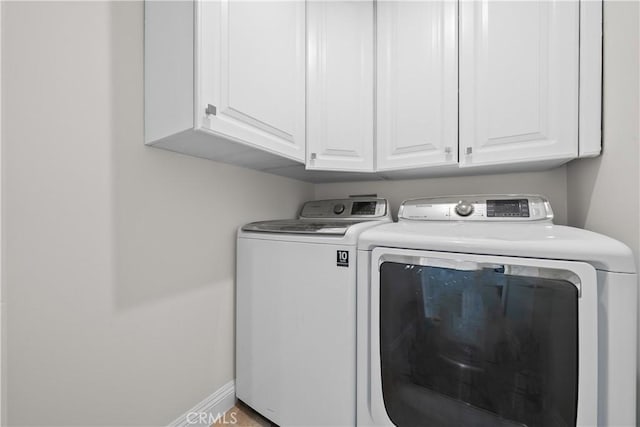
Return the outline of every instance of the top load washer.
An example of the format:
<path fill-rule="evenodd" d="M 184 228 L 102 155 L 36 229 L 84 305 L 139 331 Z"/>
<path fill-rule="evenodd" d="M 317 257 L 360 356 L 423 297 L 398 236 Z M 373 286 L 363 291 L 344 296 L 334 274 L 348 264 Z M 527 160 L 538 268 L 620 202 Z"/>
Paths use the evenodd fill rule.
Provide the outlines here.
<path fill-rule="evenodd" d="M 387 201 L 379 198 L 353 198 L 349 199 L 310 201 L 304 204 L 298 219 L 269 221 L 247 224 L 239 231 L 237 244 L 236 393 L 237 397 L 270 420 L 281 426 L 322 425 L 354 425 L 356 402 L 356 337 L 356 246 L 358 237 L 364 230 L 391 221 Z"/>
<path fill-rule="evenodd" d="M 637 279 L 632 251 L 619 241 L 581 229 L 552 224 L 552 209 L 545 197 L 529 195 L 485 195 L 417 199 L 405 201 L 399 211 L 399 223 L 381 225 L 362 234 L 358 246 L 358 425 L 517 426 L 539 427 L 589 425 L 614 426 L 636 426 Z"/>

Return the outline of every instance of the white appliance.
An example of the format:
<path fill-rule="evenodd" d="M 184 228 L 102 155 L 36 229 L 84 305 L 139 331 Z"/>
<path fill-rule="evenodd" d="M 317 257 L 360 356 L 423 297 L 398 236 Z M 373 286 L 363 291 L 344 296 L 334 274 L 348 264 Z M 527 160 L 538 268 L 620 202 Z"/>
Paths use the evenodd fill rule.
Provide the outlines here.
<path fill-rule="evenodd" d="M 270 420 L 281 426 L 322 425 L 355 425 L 356 401 L 356 247 L 358 236 L 362 231 L 391 220 L 386 200 L 375 198 L 353 198 L 305 202 L 298 220 L 269 221 L 247 224 L 239 231 L 237 245 L 236 390 L 237 397 Z"/>
<path fill-rule="evenodd" d="M 528 195 L 483 195 L 406 200 L 400 208 L 398 223 L 382 225 L 362 233 L 358 246 L 358 334 L 357 425 L 510 426 L 636 426 L 637 277 L 632 252 L 621 242 L 589 231 L 552 224 L 552 209 L 544 197 Z"/>

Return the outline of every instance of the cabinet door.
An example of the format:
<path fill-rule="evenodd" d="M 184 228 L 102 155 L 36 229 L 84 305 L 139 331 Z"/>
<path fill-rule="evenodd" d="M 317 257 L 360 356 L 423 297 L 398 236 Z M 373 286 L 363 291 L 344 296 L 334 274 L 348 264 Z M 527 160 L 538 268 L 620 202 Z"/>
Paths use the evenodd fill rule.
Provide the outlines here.
<path fill-rule="evenodd" d="M 377 170 L 388 170 L 452 164 L 456 164 L 458 157 L 458 107 L 457 91 L 458 87 L 457 52 L 457 2 L 447 1 L 410 1 L 378 1 L 377 9 Z"/>
<path fill-rule="evenodd" d="M 538 1 L 484 1 L 460 2 L 460 162 L 462 166 L 469 166 L 572 158 L 578 156 L 579 5 L 577 1 L 550 0 Z"/>
<path fill-rule="evenodd" d="M 307 4 L 308 49 L 307 126 L 307 169 L 350 171 L 373 171 L 373 135 L 374 131 L 373 84 L 374 50 L 373 43 L 373 1 L 312 1 Z"/>
<path fill-rule="evenodd" d="M 198 103 L 197 108 L 200 126 L 204 129 L 295 160 L 304 161 L 305 145 L 305 2 L 294 0 L 272 1 L 217 0 L 198 2 L 198 25 L 200 37 L 198 41 L 199 74 Z"/>

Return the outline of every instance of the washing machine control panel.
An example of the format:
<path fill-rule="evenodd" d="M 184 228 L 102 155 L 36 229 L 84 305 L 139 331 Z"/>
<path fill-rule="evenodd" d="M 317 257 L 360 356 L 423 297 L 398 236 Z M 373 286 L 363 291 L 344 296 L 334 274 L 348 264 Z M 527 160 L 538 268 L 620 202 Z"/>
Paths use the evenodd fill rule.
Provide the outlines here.
<path fill-rule="evenodd" d="M 536 195 L 467 195 L 463 196 L 453 196 L 417 199 L 408 200 L 402 203 L 398 216 L 400 220 L 406 219 L 411 220 L 470 221 L 536 221 L 553 219 L 553 212 L 548 201 L 544 196 Z"/>
<path fill-rule="evenodd" d="M 388 204 L 385 199 L 371 198 L 361 198 L 337 199 L 312 201 L 306 202 L 303 207 L 300 214 L 300 219 L 321 219 L 325 218 L 338 219 L 367 219 L 382 218 L 388 216 Z"/>
<path fill-rule="evenodd" d="M 501 200 L 486 200 L 486 217 L 505 218 L 511 218 L 515 217 L 526 218 L 530 217 L 529 203 L 528 199 L 505 199 Z"/>

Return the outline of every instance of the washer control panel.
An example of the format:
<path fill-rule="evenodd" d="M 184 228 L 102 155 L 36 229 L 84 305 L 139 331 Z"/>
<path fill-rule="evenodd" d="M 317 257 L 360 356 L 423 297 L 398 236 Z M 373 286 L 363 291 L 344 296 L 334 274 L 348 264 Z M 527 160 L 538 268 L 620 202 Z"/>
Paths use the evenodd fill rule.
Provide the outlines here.
<path fill-rule="evenodd" d="M 515 217 L 526 218 L 530 218 L 529 203 L 529 199 L 506 199 L 502 200 L 486 200 L 486 217 L 505 218 L 510 218 Z"/>
<path fill-rule="evenodd" d="M 400 220 L 429 220 L 452 221 L 536 221 L 553 219 L 553 212 L 548 201 L 544 196 L 536 195 L 467 195 L 463 196 L 452 196 L 406 200 L 401 205 L 398 216 Z"/>
<path fill-rule="evenodd" d="M 388 216 L 388 202 L 384 199 L 363 197 L 364 198 L 337 199 L 312 201 L 306 202 L 303 206 L 299 217 L 308 219 L 310 218 L 353 219 L 367 219 L 382 218 Z"/>

